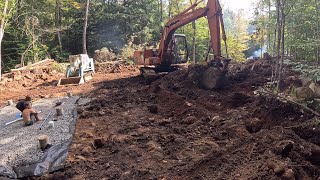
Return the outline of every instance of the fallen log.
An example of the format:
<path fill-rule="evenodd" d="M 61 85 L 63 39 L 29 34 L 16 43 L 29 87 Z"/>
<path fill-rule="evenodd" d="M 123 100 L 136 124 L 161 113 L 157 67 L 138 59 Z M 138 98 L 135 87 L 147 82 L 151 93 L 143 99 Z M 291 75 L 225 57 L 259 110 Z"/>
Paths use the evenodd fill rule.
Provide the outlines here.
<path fill-rule="evenodd" d="M 279 95 L 273 93 L 264 89 L 262 90 L 264 91 L 257 91 L 260 93 L 268 94 L 268 95 L 282 99 L 290 102 L 297 105 L 306 110 L 310 112 L 316 116 L 320 117 L 320 113 L 319 113 L 303 104 L 299 103 L 295 101 Z"/>
<path fill-rule="evenodd" d="M 23 70 L 36 66 L 41 64 L 50 62 L 54 62 L 54 60 L 52 59 L 46 59 L 35 63 L 28 66 L 26 66 L 16 69 L 11 69 L 11 72 L 14 72 Z"/>

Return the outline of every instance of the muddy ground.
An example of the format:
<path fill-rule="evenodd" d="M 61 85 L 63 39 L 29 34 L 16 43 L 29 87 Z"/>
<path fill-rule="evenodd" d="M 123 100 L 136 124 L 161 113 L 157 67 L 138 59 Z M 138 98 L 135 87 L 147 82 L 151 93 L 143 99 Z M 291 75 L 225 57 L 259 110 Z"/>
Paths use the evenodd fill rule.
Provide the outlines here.
<path fill-rule="evenodd" d="M 101 83 L 96 90 L 87 93 L 84 97 L 91 98 L 91 102 L 78 107 L 79 116 L 76 132 L 66 165 L 64 170 L 39 178 L 41 179 L 211 179 L 318 179 L 320 175 L 320 120 L 311 113 L 289 102 L 283 102 L 275 97 L 258 95 L 253 92 L 260 86 L 263 86 L 271 75 L 271 68 L 268 62 L 258 61 L 252 69 L 253 64 L 241 65 L 232 64 L 228 76 L 228 83 L 225 88 L 218 91 L 200 89 L 196 80 L 197 75 L 186 70 L 173 72 L 147 86 L 139 75 L 110 80 Z M 286 76 L 296 75 L 287 70 Z"/>

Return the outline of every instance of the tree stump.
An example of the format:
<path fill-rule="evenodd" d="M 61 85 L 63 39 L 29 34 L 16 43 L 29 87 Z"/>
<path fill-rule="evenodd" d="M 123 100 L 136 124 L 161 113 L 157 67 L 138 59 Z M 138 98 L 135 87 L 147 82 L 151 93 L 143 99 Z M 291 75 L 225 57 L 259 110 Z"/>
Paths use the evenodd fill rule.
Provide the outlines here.
<path fill-rule="evenodd" d="M 67 94 L 68 97 L 72 97 L 72 92 L 68 91 Z"/>
<path fill-rule="evenodd" d="M 8 105 L 10 105 L 8 106 L 13 105 L 13 100 L 8 100 Z"/>
<path fill-rule="evenodd" d="M 56 115 L 58 116 L 62 116 L 63 114 L 63 109 L 61 108 L 57 108 L 56 111 Z"/>
<path fill-rule="evenodd" d="M 48 145 L 48 136 L 46 135 L 41 135 L 43 136 L 39 136 L 38 138 L 40 146 L 41 149 L 44 150 L 45 150 Z"/>

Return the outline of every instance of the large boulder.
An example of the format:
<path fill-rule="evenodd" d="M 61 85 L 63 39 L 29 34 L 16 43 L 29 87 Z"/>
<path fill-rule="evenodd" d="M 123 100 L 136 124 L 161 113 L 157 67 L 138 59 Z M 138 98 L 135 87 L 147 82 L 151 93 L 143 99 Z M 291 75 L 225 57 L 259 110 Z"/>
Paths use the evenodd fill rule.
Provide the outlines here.
<path fill-rule="evenodd" d="M 309 87 L 314 93 L 316 98 L 320 98 L 320 85 L 314 82 L 310 83 Z"/>
<path fill-rule="evenodd" d="M 297 100 L 306 101 L 310 101 L 314 99 L 315 97 L 315 95 L 313 91 L 308 87 L 297 87 L 299 88 L 295 88 L 292 93 L 293 97 L 297 99 Z"/>

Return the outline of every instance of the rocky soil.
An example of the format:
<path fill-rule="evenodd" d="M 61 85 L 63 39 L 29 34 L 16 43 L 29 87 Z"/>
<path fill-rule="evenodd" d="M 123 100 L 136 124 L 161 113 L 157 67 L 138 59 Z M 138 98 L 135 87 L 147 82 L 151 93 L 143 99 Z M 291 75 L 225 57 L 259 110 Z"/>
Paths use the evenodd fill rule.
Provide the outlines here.
<path fill-rule="evenodd" d="M 155 81 L 150 85 L 146 85 L 143 79 L 139 76 L 134 76 L 106 81 L 97 89 L 85 95 L 91 102 L 80 104 L 78 109 L 79 117 L 75 135 L 65 169 L 38 179 L 211 179 L 318 179 L 320 175 L 320 124 L 319 117 L 295 104 L 288 101 L 283 101 L 274 96 L 256 94 L 258 88 L 267 83 L 271 73 L 270 61 L 248 62 L 246 65 L 231 64 L 227 84 L 222 90 L 205 90 L 200 88 L 197 79 L 197 71 L 182 70 L 171 73 Z M 292 76 L 297 77 L 296 73 L 285 71 L 286 77 Z"/>

